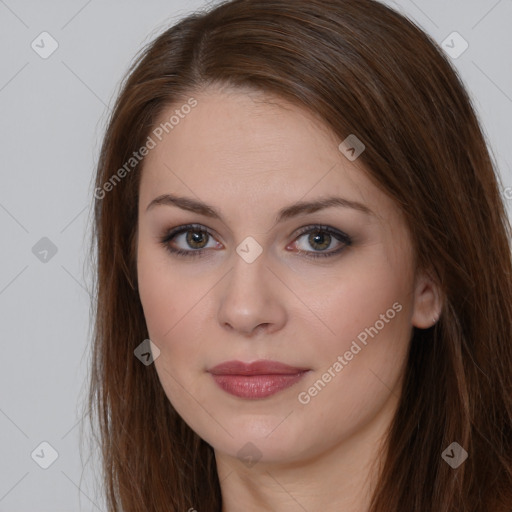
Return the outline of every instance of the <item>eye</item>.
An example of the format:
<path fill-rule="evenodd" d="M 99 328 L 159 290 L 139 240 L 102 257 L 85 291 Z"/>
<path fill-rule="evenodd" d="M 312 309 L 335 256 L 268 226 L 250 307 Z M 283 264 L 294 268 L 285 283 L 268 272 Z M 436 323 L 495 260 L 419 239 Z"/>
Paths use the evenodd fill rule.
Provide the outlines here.
<path fill-rule="evenodd" d="M 294 243 L 295 246 L 299 245 L 298 240 L 304 237 L 307 246 L 318 249 L 314 251 L 299 248 L 299 253 L 305 253 L 306 257 L 313 258 L 334 256 L 340 253 L 348 246 L 352 245 L 352 240 L 349 235 L 328 226 L 316 225 L 303 228 L 299 231 L 299 236 Z M 335 240 L 342 246 L 335 250 L 326 251 Z"/>
<path fill-rule="evenodd" d="M 202 255 L 207 246 L 207 242 L 211 236 L 210 232 L 199 225 L 185 225 L 172 230 L 165 235 L 160 241 L 171 254 L 175 254 L 181 256 L 186 256 L 193 257 Z M 181 238 L 183 242 L 194 250 L 178 249 L 171 246 L 171 241 L 174 242 Z"/>

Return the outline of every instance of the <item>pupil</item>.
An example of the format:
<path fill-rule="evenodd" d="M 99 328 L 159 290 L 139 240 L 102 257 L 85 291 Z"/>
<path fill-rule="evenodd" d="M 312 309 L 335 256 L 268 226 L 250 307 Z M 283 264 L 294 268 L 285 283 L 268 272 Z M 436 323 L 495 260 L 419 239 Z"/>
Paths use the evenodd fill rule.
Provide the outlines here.
<path fill-rule="evenodd" d="M 322 245 L 324 245 L 324 247 L 322 248 L 328 247 L 329 243 L 325 243 L 325 240 L 323 244 L 322 244 L 321 240 L 323 240 L 324 239 L 326 235 L 324 234 L 317 234 L 319 233 L 318 231 L 316 235 L 311 235 L 311 236 L 313 240 L 313 244 Z M 327 235 L 328 238 L 331 235 Z"/>
<path fill-rule="evenodd" d="M 191 245 L 198 243 L 200 244 L 202 239 L 205 235 L 204 233 L 200 232 L 195 232 L 191 231 L 193 232 L 189 232 L 189 243 L 191 240 Z"/>

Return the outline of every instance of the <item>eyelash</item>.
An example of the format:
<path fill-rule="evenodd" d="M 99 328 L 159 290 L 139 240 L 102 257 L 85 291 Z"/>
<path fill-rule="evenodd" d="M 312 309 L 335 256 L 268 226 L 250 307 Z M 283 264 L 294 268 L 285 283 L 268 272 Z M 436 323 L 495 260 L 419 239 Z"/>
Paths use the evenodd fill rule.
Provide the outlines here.
<path fill-rule="evenodd" d="M 328 252 L 308 251 L 299 251 L 299 253 L 306 254 L 306 258 L 316 259 L 322 257 L 332 257 L 341 253 L 346 247 L 351 245 L 352 241 L 351 237 L 343 232 L 334 229 L 328 226 L 322 225 L 312 225 L 300 229 L 296 239 L 303 235 L 314 232 L 325 232 L 344 244 L 342 248 L 335 251 Z M 205 229 L 200 225 L 194 224 L 190 224 L 175 228 L 165 234 L 160 240 L 165 249 L 173 255 L 191 257 L 202 257 L 207 249 L 192 250 L 174 249 L 169 244 L 176 236 L 191 231 L 207 234 L 213 237 L 212 233 Z"/>

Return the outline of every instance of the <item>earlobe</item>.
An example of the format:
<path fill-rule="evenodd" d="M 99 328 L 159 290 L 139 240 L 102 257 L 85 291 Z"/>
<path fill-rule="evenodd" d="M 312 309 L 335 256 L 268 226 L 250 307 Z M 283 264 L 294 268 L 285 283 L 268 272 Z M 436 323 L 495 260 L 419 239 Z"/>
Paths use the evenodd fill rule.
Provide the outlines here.
<path fill-rule="evenodd" d="M 441 313 L 443 303 L 442 296 L 439 284 L 425 272 L 417 276 L 415 284 L 414 295 L 414 307 L 411 322 L 414 327 L 425 329 L 429 328 L 436 324 Z"/>

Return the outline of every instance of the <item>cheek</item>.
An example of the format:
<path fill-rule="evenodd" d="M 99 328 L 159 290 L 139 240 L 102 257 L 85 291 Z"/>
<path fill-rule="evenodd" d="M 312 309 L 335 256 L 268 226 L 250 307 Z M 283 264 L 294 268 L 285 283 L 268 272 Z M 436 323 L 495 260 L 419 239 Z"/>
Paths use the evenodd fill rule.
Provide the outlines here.
<path fill-rule="evenodd" d="M 138 252 L 138 276 L 139 294 L 150 339 L 159 348 L 160 353 L 154 364 L 162 386 L 169 400 L 187 423 L 197 416 L 201 417 L 201 409 L 194 409 L 193 404 L 204 401 L 197 389 L 193 392 L 194 398 L 199 402 L 191 401 L 187 390 L 194 390 L 195 384 L 191 377 L 196 376 L 199 369 L 201 351 L 206 349 L 201 345 L 204 338 L 200 336 L 198 318 L 205 318 L 200 299 L 205 292 L 204 286 L 199 290 L 194 279 L 186 278 L 171 267 L 172 263 L 163 251 L 143 245 Z"/>
<path fill-rule="evenodd" d="M 187 272 L 179 272 L 163 249 L 149 245 L 139 247 L 137 265 L 139 294 L 150 339 L 157 345 L 161 352 L 160 356 L 157 361 L 157 366 L 163 362 L 174 367 L 179 367 L 179 362 L 194 361 L 203 343 L 206 343 L 205 336 L 200 336 L 201 322 L 197 320 L 210 318 L 205 310 L 207 302 L 203 297 L 210 287 L 206 280 L 195 278 Z"/>
<path fill-rule="evenodd" d="M 307 382 L 302 385 L 300 391 L 304 392 L 302 403 L 309 402 L 306 408 L 320 415 L 343 416 L 345 425 L 356 424 L 357 420 L 380 408 L 397 386 L 403 373 L 411 334 L 410 322 L 412 309 L 410 287 L 410 277 L 406 260 L 396 267 L 397 262 L 381 256 L 350 260 L 342 271 L 328 281 L 328 286 L 309 287 L 309 297 L 316 297 L 316 302 L 312 309 L 318 311 L 323 324 L 322 334 L 315 337 L 314 354 L 310 352 L 316 364 L 314 373 Z M 338 411 L 325 412 L 331 403 L 336 403 Z"/>
<path fill-rule="evenodd" d="M 363 343 L 366 337 L 371 340 L 368 330 L 385 343 L 394 345 L 409 336 L 403 330 L 409 321 L 411 304 L 410 279 L 406 264 L 397 265 L 375 250 L 375 254 L 369 254 L 364 258 L 352 258 L 340 271 L 314 286 L 302 291 L 311 297 L 312 309 L 317 311 L 324 324 L 324 334 L 318 339 L 323 340 L 328 353 L 329 346 L 337 351 L 350 348 L 352 340 L 359 338 Z"/>
<path fill-rule="evenodd" d="M 157 264 L 149 251 L 143 249 L 139 250 L 137 264 L 139 294 L 150 338 L 160 346 L 158 342 L 162 337 L 166 330 L 170 328 L 169 321 L 172 318 L 174 305 L 170 294 L 166 293 L 167 275 L 165 271 Z"/>
<path fill-rule="evenodd" d="M 187 288 L 180 287 L 180 295 L 176 296 L 176 285 L 169 259 L 165 257 L 165 251 L 161 248 L 151 246 L 149 242 L 143 240 L 138 249 L 137 268 L 139 294 L 150 338 L 162 350 L 164 341 L 178 320 L 178 303 L 187 302 Z"/>

